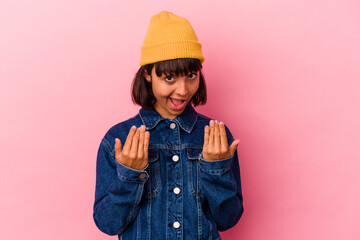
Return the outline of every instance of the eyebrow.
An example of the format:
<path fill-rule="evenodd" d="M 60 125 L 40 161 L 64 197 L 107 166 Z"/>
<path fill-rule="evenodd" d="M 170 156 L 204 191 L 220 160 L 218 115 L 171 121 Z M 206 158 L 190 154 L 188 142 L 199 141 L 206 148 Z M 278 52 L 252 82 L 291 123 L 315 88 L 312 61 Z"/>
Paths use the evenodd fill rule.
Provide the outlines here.
<path fill-rule="evenodd" d="M 178 76 L 181 74 L 177 74 L 174 72 L 170 73 L 172 72 L 163 72 L 162 71 L 161 76 L 164 74 L 167 76 Z M 195 71 L 190 71 L 186 74 L 182 73 L 182 75 L 183 75 L 198 74 L 199 72 L 199 70 Z"/>

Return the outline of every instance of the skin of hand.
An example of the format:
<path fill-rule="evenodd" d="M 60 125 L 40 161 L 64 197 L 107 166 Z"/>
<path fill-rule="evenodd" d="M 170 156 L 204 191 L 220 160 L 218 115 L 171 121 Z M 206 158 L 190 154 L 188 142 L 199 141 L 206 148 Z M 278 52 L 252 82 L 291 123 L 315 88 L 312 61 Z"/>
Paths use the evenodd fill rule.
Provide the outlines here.
<path fill-rule="evenodd" d="M 228 144 L 226 132 L 224 123 L 220 121 L 215 120 L 210 120 L 210 124 L 205 126 L 204 135 L 204 143 L 202 151 L 203 159 L 209 161 L 213 161 L 228 158 L 232 156 L 237 148 L 238 144 L 241 143 L 239 139 L 234 140 L 229 147 Z"/>
<path fill-rule="evenodd" d="M 141 125 L 138 129 L 136 126 L 132 126 L 128 134 L 127 138 L 125 142 L 124 147 L 122 147 L 121 141 L 119 138 L 115 138 L 115 157 L 117 161 L 126 166 L 133 169 L 138 170 L 143 170 L 147 166 L 148 162 L 148 150 L 150 134 L 148 131 L 145 131 L 145 126 Z"/>

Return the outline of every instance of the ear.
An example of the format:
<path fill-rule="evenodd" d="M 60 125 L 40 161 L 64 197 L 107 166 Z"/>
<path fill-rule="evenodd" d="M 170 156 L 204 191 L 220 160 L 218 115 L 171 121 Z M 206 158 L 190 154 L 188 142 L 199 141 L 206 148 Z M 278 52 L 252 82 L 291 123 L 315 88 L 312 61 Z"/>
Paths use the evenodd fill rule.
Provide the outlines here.
<path fill-rule="evenodd" d="M 145 78 L 147 82 L 151 82 L 151 76 L 148 74 L 146 69 L 145 68 L 144 74 L 144 78 Z"/>

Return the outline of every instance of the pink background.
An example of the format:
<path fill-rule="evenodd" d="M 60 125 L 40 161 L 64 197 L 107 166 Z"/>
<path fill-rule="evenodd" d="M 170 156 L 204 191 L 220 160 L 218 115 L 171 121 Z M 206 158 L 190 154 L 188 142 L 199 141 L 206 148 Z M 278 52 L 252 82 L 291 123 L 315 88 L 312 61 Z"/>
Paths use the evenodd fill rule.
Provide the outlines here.
<path fill-rule="evenodd" d="M 235 137 L 241 140 L 238 148 L 241 169 L 245 211 L 243 216 L 235 227 L 221 234 L 224 239 L 268 240 L 339 239 L 360 240 L 360 165 L 359 158 L 360 140 L 360 96 L 360 4 L 358 0 L 300 1 L 291 0 L 229 1 L 110 1 L 79 0 L 65 1 L 40 1 L 2 0 L 0 4 L 0 136 L 0 239 L 102 240 L 115 238 L 104 234 L 97 229 L 92 218 L 95 184 L 95 167 L 97 150 L 102 137 L 111 126 L 136 114 L 140 108 L 132 104 L 130 96 L 131 81 L 139 66 L 140 48 L 151 16 L 162 10 L 169 10 L 190 20 L 203 46 L 205 75 L 208 87 L 208 104 L 197 108 L 199 112 L 226 123 Z"/>

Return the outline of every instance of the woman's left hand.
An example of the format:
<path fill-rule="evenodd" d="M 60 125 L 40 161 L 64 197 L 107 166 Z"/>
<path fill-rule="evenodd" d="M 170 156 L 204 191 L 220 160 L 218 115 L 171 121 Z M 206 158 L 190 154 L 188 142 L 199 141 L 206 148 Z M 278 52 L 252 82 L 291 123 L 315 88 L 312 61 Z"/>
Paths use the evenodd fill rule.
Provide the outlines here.
<path fill-rule="evenodd" d="M 229 147 L 228 144 L 226 132 L 224 123 L 220 121 L 215 120 L 210 120 L 210 126 L 205 126 L 204 135 L 204 143 L 202 151 L 203 159 L 209 161 L 213 161 L 227 158 L 231 157 L 234 153 L 240 141 L 239 139 L 234 140 Z"/>

